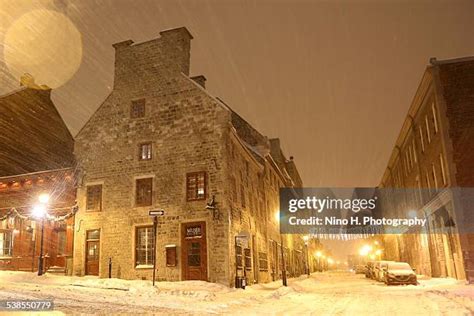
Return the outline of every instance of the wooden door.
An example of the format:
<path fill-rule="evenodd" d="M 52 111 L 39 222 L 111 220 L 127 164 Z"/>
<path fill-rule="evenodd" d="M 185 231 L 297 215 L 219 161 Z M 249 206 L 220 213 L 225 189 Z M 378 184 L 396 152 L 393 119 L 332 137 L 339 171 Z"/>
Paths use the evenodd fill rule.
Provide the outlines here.
<path fill-rule="evenodd" d="M 205 222 L 195 222 L 191 223 L 182 223 L 182 258 L 183 280 L 201 280 L 208 281 L 207 272 L 207 254 L 206 231 L 206 227 Z"/>
<path fill-rule="evenodd" d="M 100 230 L 93 230 L 87 231 L 86 250 L 86 275 L 99 275 L 100 248 Z"/>

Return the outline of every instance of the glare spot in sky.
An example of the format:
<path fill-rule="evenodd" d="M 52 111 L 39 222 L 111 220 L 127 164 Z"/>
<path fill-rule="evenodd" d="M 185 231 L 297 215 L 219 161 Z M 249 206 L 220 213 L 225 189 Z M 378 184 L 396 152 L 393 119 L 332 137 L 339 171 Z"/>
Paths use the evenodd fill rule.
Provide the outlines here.
<path fill-rule="evenodd" d="M 82 58 L 82 43 L 81 34 L 70 20 L 64 15 L 58 12 L 40 9 L 26 13 L 13 22 L 6 32 L 4 43 L 4 58 L 10 72 L 14 77 L 19 79 L 23 74 L 28 73 L 33 76 L 37 84 L 45 84 L 52 88 L 60 87 L 72 77 L 80 66 Z"/>

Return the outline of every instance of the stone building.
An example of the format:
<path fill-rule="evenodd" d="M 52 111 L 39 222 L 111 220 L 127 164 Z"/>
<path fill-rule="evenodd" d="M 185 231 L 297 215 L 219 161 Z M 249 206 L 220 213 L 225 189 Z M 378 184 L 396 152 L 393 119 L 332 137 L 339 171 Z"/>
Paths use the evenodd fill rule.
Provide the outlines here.
<path fill-rule="evenodd" d="M 386 259 L 406 261 L 416 268 L 418 273 L 438 277 L 450 277 L 474 281 L 474 246 L 473 231 L 466 229 L 467 225 L 472 225 L 472 194 L 470 188 L 474 187 L 474 88 L 474 58 L 462 58 L 451 60 L 439 61 L 435 59 L 430 60 L 431 64 L 425 71 L 397 140 L 380 185 L 383 188 L 412 188 L 403 203 L 394 204 L 387 200 L 382 205 L 383 214 L 406 216 L 408 209 L 419 217 L 428 218 L 428 226 L 423 232 L 411 232 L 395 235 L 384 235 Z M 461 212 L 469 217 L 458 218 Z"/>
<path fill-rule="evenodd" d="M 65 272 L 69 262 L 72 267 L 73 219 L 73 209 L 75 202 L 73 139 L 50 97 L 52 91 L 44 86 L 35 85 L 30 75 L 22 78 L 23 88 L 0 97 L 0 124 L 2 131 L 0 135 L 0 270 L 18 270 L 37 271 L 41 244 L 41 225 L 42 219 L 35 217 L 34 210 L 41 195 L 48 196 L 49 200 L 44 206 L 47 216 L 44 220 L 43 246 L 44 262 L 44 270 L 59 272 Z"/>
<path fill-rule="evenodd" d="M 303 274 L 302 239 L 296 236 L 279 235 L 278 216 L 279 187 L 302 186 L 295 163 L 284 156 L 278 139 L 269 139 L 261 134 L 223 102 L 205 91 L 205 76 L 189 77 L 191 35 L 185 27 L 160 32 L 160 38 L 136 44 L 129 40 L 115 44 L 115 73 L 113 90 L 77 135 L 75 149 L 79 172 L 78 202 L 74 254 L 74 274 L 107 276 L 110 268 L 112 277 L 131 279 L 151 279 L 153 260 L 156 253 L 156 279 L 161 280 L 206 280 L 232 286 L 237 278 L 245 277 L 248 283 L 264 282 L 280 278 L 285 266 L 289 276 Z M 153 221 L 148 211 L 161 208 L 166 213 L 158 219 L 156 247 L 153 240 Z M 282 265 L 282 249 L 286 266 Z"/>

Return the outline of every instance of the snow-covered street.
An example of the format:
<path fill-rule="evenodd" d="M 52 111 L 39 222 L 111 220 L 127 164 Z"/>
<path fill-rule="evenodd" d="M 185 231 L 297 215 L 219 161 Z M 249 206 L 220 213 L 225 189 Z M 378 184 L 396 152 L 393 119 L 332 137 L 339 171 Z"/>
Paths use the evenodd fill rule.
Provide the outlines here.
<path fill-rule="evenodd" d="M 100 279 L 89 277 L 69 277 L 49 275 L 39 277 L 32 273 L 0 271 L 0 300 L 11 299 L 53 299 L 57 313 L 94 313 L 111 314 L 118 313 L 182 315 L 233 314 L 248 315 L 392 315 L 472 315 L 474 311 L 474 287 L 452 279 L 440 279 L 420 280 L 419 286 L 390 286 L 367 279 L 362 275 L 356 275 L 346 272 L 315 273 L 309 278 L 305 276 L 289 280 L 289 287 L 282 287 L 281 282 L 253 285 L 245 290 L 229 288 L 216 284 L 197 281 L 175 282 L 159 282 L 154 289 L 149 281 L 130 281 L 114 279 Z"/>

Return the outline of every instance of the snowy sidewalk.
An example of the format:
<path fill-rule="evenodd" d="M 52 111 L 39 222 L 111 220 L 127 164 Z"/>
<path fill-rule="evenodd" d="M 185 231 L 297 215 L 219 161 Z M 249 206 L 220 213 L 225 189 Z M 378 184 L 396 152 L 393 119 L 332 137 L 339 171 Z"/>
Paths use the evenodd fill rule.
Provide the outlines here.
<path fill-rule="evenodd" d="M 474 315 L 474 287 L 452 279 L 441 279 L 421 280 L 419 286 L 390 286 L 367 279 L 363 276 L 342 272 L 314 274 L 309 278 L 305 276 L 289 280 L 289 287 L 281 287 L 281 281 L 254 285 L 245 290 L 229 288 L 221 285 L 199 281 L 167 282 L 158 282 L 154 289 L 150 281 L 109 279 L 100 279 L 92 277 L 70 277 L 50 275 L 39 277 L 32 273 L 0 271 L 0 299 L 54 299 L 55 310 L 67 313 L 110 314 L 120 314 L 204 315 L 236 314 L 245 315 L 419 315 Z"/>

